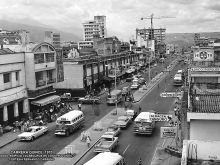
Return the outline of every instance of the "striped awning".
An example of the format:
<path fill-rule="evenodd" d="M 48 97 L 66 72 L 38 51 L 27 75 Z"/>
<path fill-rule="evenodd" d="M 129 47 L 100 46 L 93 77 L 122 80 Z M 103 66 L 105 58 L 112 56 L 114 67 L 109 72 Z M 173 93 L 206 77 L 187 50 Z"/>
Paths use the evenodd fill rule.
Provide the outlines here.
<path fill-rule="evenodd" d="M 51 95 L 53 96 L 49 96 L 41 99 L 36 100 L 31 102 L 31 104 L 39 106 L 44 106 L 51 103 L 58 101 L 60 101 L 60 96 L 56 95 Z"/>

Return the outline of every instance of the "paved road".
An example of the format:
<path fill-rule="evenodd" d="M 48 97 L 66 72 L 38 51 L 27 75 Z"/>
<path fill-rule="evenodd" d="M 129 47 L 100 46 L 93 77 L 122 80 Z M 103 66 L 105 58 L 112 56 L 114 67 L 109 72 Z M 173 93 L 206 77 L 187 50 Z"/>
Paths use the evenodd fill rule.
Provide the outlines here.
<path fill-rule="evenodd" d="M 151 136 L 142 136 L 134 135 L 133 132 L 133 124 L 129 126 L 126 130 L 122 130 L 121 134 L 119 136 L 119 146 L 113 151 L 119 153 L 124 156 L 127 163 L 127 165 L 133 165 L 137 164 L 138 159 L 141 158 L 143 164 L 147 165 L 151 162 L 155 149 L 160 137 L 160 127 L 164 124 L 163 122 L 159 123 L 158 121 L 154 134 Z M 174 80 L 171 80 L 169 75 L 166 79 L 166 84 L 165 82 L 165 78 L 160 84 L 160 88 L 157 87 L 153 90 L 139 103 L 134 106 L 138 107 L 140 104 L 142 108 L 142 111 L 146 111 L 150 109 L 156 110 L 157 111 L 161 113 L 167 113 L 170 109 L 173 103 L 174 99 L 172 98 L 161 98 L 159 95 L 160 92 L 169 91 L 176 91 L 177 87 L 173 87 L 172 82 Z M 81 161 L 77 163 L 77 165 L 81 165 L 89 160 L 96 155 L 96 154 L 92 152 L 92 149 Z M 178 65 L 171 73 L 172 76 L 181 67 L 182 66 Z"/>
<path fill-rule="evenodd" d="M 32 142 L 22 142 L 16 141 L 0 149 L 0 153 L 3 154 L 7 154 L 11 152 L 9 151 L 16 150 L 51 150 L 55 153 L 59 152 L 62 149 L 72 141 L 78 137 L 83 130 L 76 131 L 76 132 L 68 137 L 57 137 L 54 135 L 55 129 L 55 125 L 53 124 L 47 134 L 39 138 Z M 83 105 L 82 108 L 83 112 L 84 112 L 86 117 L 86 121 L 84 129 L 88 129 L 90 126 L 94 124 L 94 122 L 100 119 L 104 116 L 115 107 L 113 106 L 108 106 L 104 103 L 105 104 L 96 105 L 93 107 L 90 105 Z M 22 162 L 16 161 L 18 162 L 10 161 L 6 159 L 1 158 L 0 160 L 0 164 L 9 165 L 28 165 L 30 164 L 35 165 L 39 165 L 44 163 L 45 162 L 33 161 L 29 162 L 29 161 L 25 162 L 21 161 Z M 161 69 L 161 65 L 157 65 L 159 66 L 152 69 L 152 74 L 156 72 L 158 73 Z M 126 86 L 129 84 L 127 83 L 126 83 L 121 86 Z M 94 111 L 98 112 L 98 115 L 94 113 Z M 105 100 L 104 97 L 106 96 L 102 96 L 102 99 Z M 72 103 L 73 106 L 76 106 L 76 104 Z M 145 77 L 147 77 L 147 74 L 145 74 Z"/>

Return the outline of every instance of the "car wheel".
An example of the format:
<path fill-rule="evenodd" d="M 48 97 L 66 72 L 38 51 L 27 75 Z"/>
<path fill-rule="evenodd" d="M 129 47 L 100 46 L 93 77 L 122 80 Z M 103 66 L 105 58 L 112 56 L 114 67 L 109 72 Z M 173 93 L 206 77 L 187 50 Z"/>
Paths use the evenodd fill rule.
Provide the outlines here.
<path fill-rule="evenodd" d="M 33 135 L 31 138 L 31 141 L 34 141 L 35 137 Z"/>
<path fill-rule="evenodd" d="M 68 135 L 70 134 L 68 130 L 66 132 L 66 136 L 70 136 Z"/>

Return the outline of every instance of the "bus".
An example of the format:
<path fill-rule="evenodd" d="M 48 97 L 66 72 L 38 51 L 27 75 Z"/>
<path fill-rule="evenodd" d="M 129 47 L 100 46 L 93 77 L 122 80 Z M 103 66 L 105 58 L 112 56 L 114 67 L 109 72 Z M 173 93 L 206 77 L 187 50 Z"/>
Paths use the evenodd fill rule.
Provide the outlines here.
<path fill-rule="evenodd" d="M 143 134 L 150 135 L 152 134 L 155 127 L 155 121 L 151 121 L 150 119 L 150 115 L 152 114 L 156 114 L 155 113 L 153 110 L 150 112 L 142 112 L 136 117 L 134 121 L 135 123 L 134 122 L 134 127 L 133 132 L 136 134 Z"/>
<path fill-rule="evenodd" d="M 116 89 L 112 91 L 111 90 L 110 95 L 108 95 L 107 99 L 107 103 L 108 105 L 115 104 L 121 102 L 122 98 L 122 90 L 118 90 Z"/>
<path fill-rule="evenodd" d="M 104 153 L 100 153 L 94 157 L 84 164 L 85 165 L 126 165 L 124 158 L 118 153 L 108 152 L 102 152 Z"/>
<path fill-rule="evenodd" d="M 77 110 L 73 110 L 63 115 L 58 118 L 57 117 L 56 124 L 55 135 L 64 135 L 68 136 L 69 134 L 74 132 L 74 130 L 78 129 L 78 128 L 83 126 L 85 121 L 85 117 L 82 111 Z"/>

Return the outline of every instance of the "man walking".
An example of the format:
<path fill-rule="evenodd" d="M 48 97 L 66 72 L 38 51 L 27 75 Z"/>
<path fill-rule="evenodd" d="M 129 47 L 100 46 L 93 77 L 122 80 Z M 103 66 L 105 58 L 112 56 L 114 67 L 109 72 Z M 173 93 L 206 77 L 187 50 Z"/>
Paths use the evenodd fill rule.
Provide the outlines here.
<path fill-rule="evenodd" d="M 141 106 L 140 105 L 139 108 L 139 114 L 142 110 Z"/>
<path fill-rule="evenodd" d="M 87 136 L 86 142 L 89 149 L 90 147 L 91 140 L 89 136 Z"/>

